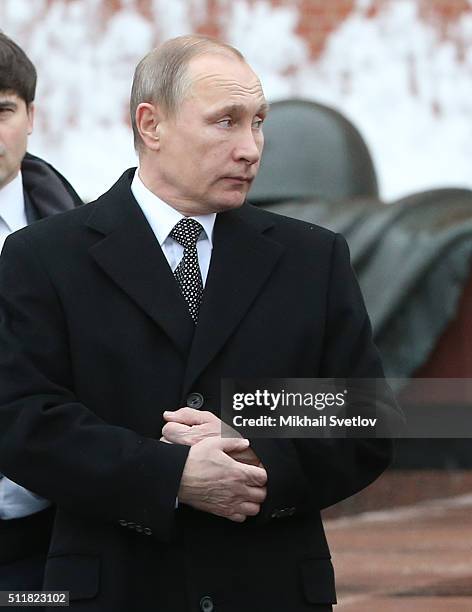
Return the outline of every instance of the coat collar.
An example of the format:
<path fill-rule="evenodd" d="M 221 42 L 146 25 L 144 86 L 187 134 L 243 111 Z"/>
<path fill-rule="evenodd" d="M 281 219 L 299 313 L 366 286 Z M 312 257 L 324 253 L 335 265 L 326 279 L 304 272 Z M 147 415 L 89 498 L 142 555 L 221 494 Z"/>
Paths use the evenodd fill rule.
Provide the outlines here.
<path fill-rule="evenodd" d="M 101 233 L 104 237 L 90 248 L 90 253 L 103 270 L 156 324 L 160 326 L 183 354 L 187 354 L 193 337 L 194 326 L 179 288 L 153 232 L 130 190 L 130 185 L 134 173 L 133 169 L 125 172 L 115 185 L 97 201 L 87 222 L 87 226 Z"/>
<path fill-rule="evenodd" d="M 104 237 L 89 250 L 102 270 L 124 291 L 161 327 L 187 360 L 187 368 L 184 387 L 189 389 L 203 370 L 222 348 L 250 307 L 274 268 L 284 248 L 264 234 L 275 224 L 276 217 L 246 204 L 239 209 L 218 214 L 214 230 L 214 245 L 198 323 L 195 328 L 187 310 L 187 306 L 155 236 L 130 190 L 134 169 L 125 172 L 116 184 L 97 201 L 86 224 Z"/>
<path fill-rule="evenodd" d="M 82 203 L 79 197 L 65 178 L 52 166 L 40 158 L 26 153 L 21 166 L 22 177 L 28 221 L 32 221 L 72 209 Z"/>

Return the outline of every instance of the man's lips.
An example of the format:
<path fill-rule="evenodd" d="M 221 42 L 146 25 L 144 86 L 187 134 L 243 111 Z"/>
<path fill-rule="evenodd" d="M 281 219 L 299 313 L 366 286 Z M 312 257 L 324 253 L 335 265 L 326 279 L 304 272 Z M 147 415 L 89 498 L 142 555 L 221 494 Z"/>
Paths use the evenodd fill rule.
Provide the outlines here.
<path fill-rule="evenodd" d="M 226 177 L 221 177 L 225 180 L 231 180 L 243 183 L 245 182 L 248 183 L 252 182 L 252 181 L 254 177 L 238 176 L 224 176 Z"/>

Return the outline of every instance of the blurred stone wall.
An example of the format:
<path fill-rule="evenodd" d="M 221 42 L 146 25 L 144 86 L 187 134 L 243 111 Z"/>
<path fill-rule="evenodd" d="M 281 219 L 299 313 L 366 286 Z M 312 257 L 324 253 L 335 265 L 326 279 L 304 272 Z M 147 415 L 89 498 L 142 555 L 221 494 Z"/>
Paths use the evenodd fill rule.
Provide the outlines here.
<path fill-rule="evenodd" d="M 472 186 L 472 122 L 472 0 L 25 0 L 0 0 L 0 28 L 22 45 L 38 68 L 39 79 L 35 131 L 31 140 L 31 151 L 47 158 L 68 176 L 85 199 L 91 199 L 110 186 L 124 168 L 136 163 L 129 126 L 128 99 L 134 65 L 148 50 L 169 37 L 196 31 L 220 37 L 240 48 L 261 77 L 267 98 L 274 100 L 295 97 L 313 99 L 342 111 L 360 130 L 373 154 L 383 196 L 387 201 L 419 190 L 442 186 Z"/>

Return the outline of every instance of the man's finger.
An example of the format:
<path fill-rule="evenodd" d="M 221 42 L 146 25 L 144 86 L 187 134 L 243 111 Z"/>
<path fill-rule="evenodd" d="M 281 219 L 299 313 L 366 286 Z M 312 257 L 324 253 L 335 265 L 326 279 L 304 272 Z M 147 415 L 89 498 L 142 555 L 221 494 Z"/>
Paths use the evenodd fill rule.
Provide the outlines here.
<path fill-rule="evenodd" d="M 191 427 L 187 425 L 180 423 L 173 422 L 171 423 L 167 423 L 162 429 L 162 433 L 165 438 L 169 441 L 173 443 L 182 443 L 183 438 L 189 434 Z"/>
<path fill-rule="evenodd" d="M 264 502 L 266 498 L 267 492 L 266 487 L 261 486 L 256 487 L 248 487 L 247 496 L 247 500 L 255 503 L 260 504 Z"/>
<path fill-rule="evenodd" d="M 205 411 L 196 410 L 189 407 L 184 407 L 174 411 L 165 411 L 163 415 L 166 421 L 183 423 L 190 426 L 202 424 L 218 418 L 214 415 Z"/>
<path fill-rule="evenodd" d="M 232 452 L 242 451 L 249 447 L 249 440 L 242 438 L 215 438 L 216 442 L 221 450 L 228 454 Z M 252 466 L 243 466 L 246 467 L 254 467 Z"/>
<path fill-rule="evenodd" d="M 242 502 L 237 508 L 238 512 L 247 516 L 256 516 L 260 511 L 260 505 L 256 503 L 248 502 Z"/>
<path fill-rule="evenodd" d="M 244 472 L 245 472 L 248 484 L 254 486 L 265 486 L 267 482 L 267 474 L 265 468 L 259 467 L 242 463 L 240 465 Z"/>
<path fill-rule="evenodd" d="M 245 521 L 247 517 L 243 514 L 240 514 L 236 513 L 226 517 L 230 520 L 235 522 L 239 522 L 241 523 Z"/>

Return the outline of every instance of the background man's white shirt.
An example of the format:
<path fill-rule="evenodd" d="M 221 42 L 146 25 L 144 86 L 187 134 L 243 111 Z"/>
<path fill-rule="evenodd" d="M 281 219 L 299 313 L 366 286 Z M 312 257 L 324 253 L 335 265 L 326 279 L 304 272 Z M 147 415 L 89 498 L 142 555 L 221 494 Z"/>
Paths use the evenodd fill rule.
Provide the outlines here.
<path fill-rule="evenodd" d="M 0 190 L 0 252 L 3 247 L 4 242 L 9 234 L 26 226 L 27 222 L 25 211 L 22 177 L 20 172 L 17 176 Z"/>

